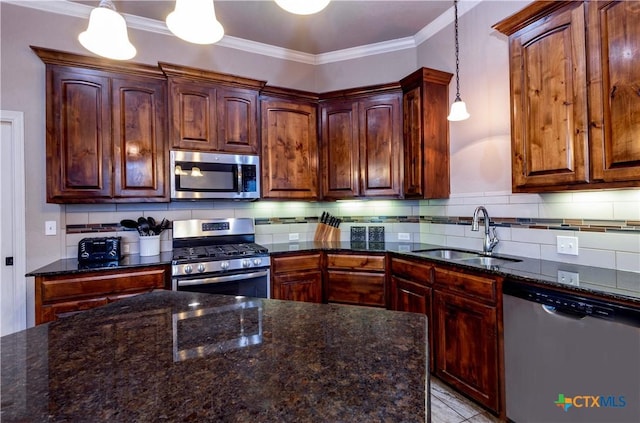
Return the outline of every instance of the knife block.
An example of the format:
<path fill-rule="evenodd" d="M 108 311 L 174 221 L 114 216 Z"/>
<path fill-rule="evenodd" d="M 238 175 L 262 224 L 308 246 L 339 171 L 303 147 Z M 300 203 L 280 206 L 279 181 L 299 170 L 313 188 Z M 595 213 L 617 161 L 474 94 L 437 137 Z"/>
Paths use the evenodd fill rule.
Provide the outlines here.
<path fill-rule="evenodd" d="M 314 241 L 319 242 L 336 242 L 340 241 L 340 229 L 326 224 L 319 221 L 314 237 Z"/>

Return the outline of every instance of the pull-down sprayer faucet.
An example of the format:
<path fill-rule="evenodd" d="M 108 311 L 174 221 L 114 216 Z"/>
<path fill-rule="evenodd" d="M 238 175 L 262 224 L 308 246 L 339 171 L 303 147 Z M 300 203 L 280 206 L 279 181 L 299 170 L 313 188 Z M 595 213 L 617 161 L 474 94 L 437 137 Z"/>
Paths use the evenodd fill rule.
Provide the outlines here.
<path fill-rule="evenodd" d="M 474 211 L 471 230 L 474 231 L 479 231 L 479 213 L 482 212 L 483 213 L 484 221 L 485 233 L 483 245 L 483 251 L 485 255 L 491 255 L 493 248 L 497 245 L 499 241 L 496 234 L 496 229 L 494 226 L 492 229 L 492 234 L 490 237 L 490 219 L 487 211 L 484 206 L 478 206 Z"/>

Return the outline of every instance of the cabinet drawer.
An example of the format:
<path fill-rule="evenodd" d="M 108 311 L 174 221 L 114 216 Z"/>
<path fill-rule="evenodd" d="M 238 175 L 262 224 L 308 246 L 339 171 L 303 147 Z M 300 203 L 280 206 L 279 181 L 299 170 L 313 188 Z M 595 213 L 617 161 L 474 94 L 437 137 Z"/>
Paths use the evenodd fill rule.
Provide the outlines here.
<path fill-rule="evenodd" d="M 283 256 L 279 257 L 272 257 L 272 269 L 274 273 L 282 273 L 306 270 L 321 270 L 321 253 L 316 254 Z"/>
<path fill-rule="evenodd" d="M 103 297 L 97 298 L 76 301 L 71 301 L 42 306 L 40 313 L 40 323 L 50 322 L 56 320 L 61 317 L 69 316 L 79 312 L 89 310 L 93 308 L 108 304 L 108 299 Z"/>
<path fill-rule="evenodd" d="M 395 276 L 399 276 L 412 282 L 426 286 L 432 283 L 432 266 L 402 259 L 392 258 L 391 263 L 391 273 Z"/>
<path fill-rule="evenodd" d="M 166 267 L 125 273 L 108 273 L 100 272 L 85 274 L 72 274 L 47 278 L 41 282 L 40 288 L 41 300 L 43 304 L 50 302 L 59 301 L 74 298 L 93 297 L 117 293 L 150 290 L 156 288 L 163 289 L 165 283 Z"/>
<path fill-rule="evenodd" d="M 327 267 L 333 269 L 340 269 L 374 271 L 385 271 L 385 256 L 362 255 L 342 254 L 327 254 Z"/>
<path fill-rule="evenodd" d="M 365 272 L 331 271 L 327 271 L 327 285 L 326 290 L 328 302 L 337 302 L 351 304 L 385 307 L 385 290 L 384 286 L 385 278 L 384 274 Z"/>
<path fill-rule="evenodd" d="M 435 284 L 448 290 L 471 297 L 487 300 L 493 303 L 497 302 L 497 281 L 494 279 L 477 275 L 473 275 L 455 271 L 439 268 L 435 268 L 434 273 L 434 280 Z"/>

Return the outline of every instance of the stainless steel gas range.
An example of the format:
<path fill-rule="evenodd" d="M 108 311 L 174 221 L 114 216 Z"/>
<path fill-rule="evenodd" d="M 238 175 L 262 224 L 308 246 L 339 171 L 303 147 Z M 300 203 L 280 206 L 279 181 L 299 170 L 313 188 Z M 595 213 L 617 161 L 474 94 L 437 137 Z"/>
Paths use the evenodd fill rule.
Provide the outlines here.
<path fill-rule="evenodd" d="M 173 222 L 172 290 L 247 296 L 263 298 L 270 298 L 270 257 L 266 248 L 255 243 L 255 228 L 253 218 L 230 218 L 228 219 L 193 219 Z"/>

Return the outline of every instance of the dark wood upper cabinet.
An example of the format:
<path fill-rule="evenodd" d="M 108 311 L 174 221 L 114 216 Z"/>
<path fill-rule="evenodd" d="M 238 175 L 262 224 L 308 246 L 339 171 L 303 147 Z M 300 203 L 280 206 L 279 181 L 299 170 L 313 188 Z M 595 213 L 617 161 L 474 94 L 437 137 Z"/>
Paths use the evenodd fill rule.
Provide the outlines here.
<path fill-rule="evenodd" d="M 404 198 L 419 198 L 423 199 L 448 198 L 450 193 L 449 126 L 447 119 L 448 107 L 448 86 L 453 74 L 426 68 L 422 68 L 400 80 L 403 90 L 403 123 L 404 145 Z"/>
<path fill-rule="evenodd" d="M 166 112 L 165 78 L 160 70 L 150 66 L 116 62 L 40 48 L 31 47 L 46 65 L 47 155 L 47 202 L 56 203 L 139 202 L 144 201 L 167 202 L 168 196 L 165 169 L 168 153 L 165 146 L 166 132 L 165 126 Z"/>
<path fill-rule="evenodd" d="M 359 178 L 359 139 L 358 102 L 343 100 L 322 103 L 320 109 L 322 126 L 321 141 L 321 151 L 322 157 L 321 166 L 323 198 L 352 198 L 360 195 Z"/>
<path fill-rule="evenodd" d="M 315 99 L 306 97 L 302 92 L 296 93 L 292 90 L 280 90 L 276 88 L 269 88 L 274 91 L 261 98 L 262 176 L 262 198 L 314 200 L 318 200 L 318 146 L 317 123 L 317 107 Z"/>
<path fill-rule="evenodd" d="M 191 150 L 208 151 L 218 151 L 217 130 L 216 89 L 208 84 L 203 84 L 177 80 L 170 77 L 168 82 L 169 90 L 170 137 L 172 147 Z"/>
<path fill-rule="evenodd" d="M 377 197 L 402 198 L 402 122 L 401 95 L 399 85 L 391 84 L 387 86 L 367 87 L 324 94 L 320 103 L 321 115 L 321 158 L 322 198 L 327 199 L 341 199 L 359 197 Z"/>
<path fill-rule="evenodd" d="M 164 181 L 166 158 L 164 122 L 165 118 L 165 81 L 147 81 L 137 78 L 112 78 L 112 112 L 114 176 L 114 198 L 162 198 L 165 194 L 165 181 Z"/>
<path fill-rule="evenodd" d="M 602 182 L 609 185 L 640 186 L 640 6 L 638 2 L 592 1 L 588 3 L 587 34 L 587 46 L 589 53 L 589 94 L 591 173 L 592 182 Z"/>
<path fill-rule="evenodd" d="M 572 189 L 616 188 L 640 185 L 640 146 L 637 141 L 640 136 L 640 98 L 637 94 L 637 82 L 640 75 L 640 57 L 632 52 L 640 48 L 640 12 L 633 2 L 536 2 L 493 27 L 509 36 L 511 88 L 513 192 L 539 192 Z"/>
<path fill-rule="evenodd" d="M 171 146 L 178 149 L 247 154 L 259 154 L 258 120 L 258 102 L 260 90 L 265 86 L 265 82 L 236 76 L 160 62 L 159 66 L 168 77 L 169 91 L 169 105 Z"/>
<path fill-rule="evenodd" d="M 359 101 L 360 134 L 360 177 L 362 189 L 362 195 L 366 197 L 380 196 L 402 198 L 402 168 L 403 164 L 401 92 L 387 94 L 379 94 Z"/>

